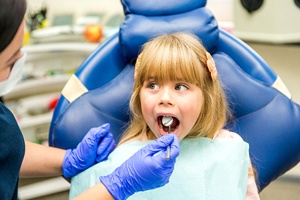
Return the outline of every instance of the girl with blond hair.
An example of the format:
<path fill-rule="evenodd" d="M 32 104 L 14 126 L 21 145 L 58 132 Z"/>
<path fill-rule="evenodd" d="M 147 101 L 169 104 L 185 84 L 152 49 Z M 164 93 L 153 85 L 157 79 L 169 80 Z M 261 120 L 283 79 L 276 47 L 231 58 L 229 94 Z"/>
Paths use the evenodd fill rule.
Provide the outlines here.
<path fill-rule="evenodd" d="M 109 173 L 115 169 L 133 154 L 151 141 L 164 136 L 170 133 L 178 137 L 180 141 L 180 154 L 177 158 L 174 170 L 170 178 L 169 183 L 162 187 L 147 191 L 136 193 L 128 198 L 130 199 L 213 199 L 217 200 L 224 199 L 236 200 L 247 199 L 259 199 L 258 193 L 249 156 L 249 145 L 236 133 L 223 129 L 230 115 L 225 94 L 219 81 L 215 62 L 197 37 L 191 34 L 179 32 L 181 33 L 166 34 L 155 37 L 144 45 L 136 61 L 134 77 L 135 81 L 130 102 L 130 109 L 132 116 L 129 126 L 123 135 L 115 151 L 111 153 L 107 161 L 102 162 L 83 172 L 72 179 L 71 190 L 71 197 L 75 196 L 99 182 L 105 183 L 110 181 Z M 166 118 L 172 120 L 168 126 L 163 122 Z M 115 195 L 114 198 L 120 199 Z"/>

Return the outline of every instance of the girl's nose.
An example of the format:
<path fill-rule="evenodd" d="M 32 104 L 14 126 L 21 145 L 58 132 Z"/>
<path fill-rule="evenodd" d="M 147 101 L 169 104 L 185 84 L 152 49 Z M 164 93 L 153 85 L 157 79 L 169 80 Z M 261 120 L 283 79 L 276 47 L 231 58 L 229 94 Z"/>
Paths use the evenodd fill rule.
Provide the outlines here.
<path fill-rule="evenodd" d="M 174 103 L 172 96 L 172 92 L 170 88 L 168 87 L 163 87 L 161 90 L 160 104 L 167 105 L 173 105 Z"/>

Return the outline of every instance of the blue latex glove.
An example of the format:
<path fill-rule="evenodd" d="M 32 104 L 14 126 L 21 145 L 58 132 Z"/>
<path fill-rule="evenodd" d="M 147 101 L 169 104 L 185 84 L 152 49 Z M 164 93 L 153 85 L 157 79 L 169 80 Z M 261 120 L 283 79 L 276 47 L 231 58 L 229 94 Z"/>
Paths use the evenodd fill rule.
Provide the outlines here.
<path fill-rule="evenodd" d="M 113 151 L 116 145 L 113 136 L 109 131 L 110 127 L 110 124 L 105 124 L 96 128 L 92 128 L 85 136 L 75 149 L 68 149 L 65 154 L 62 167 L 63 174 L 65 178 L 70 178 L 74 176 L 93 165 L 97 162 L 100 162 L 107 159 L 108 155 Z"/>
<path fill-rule="evenodd" d="M 126 199 L 130 196 L 136 192 L 141 191 L 157 188 L 163 186 L 169 182 L 169 179 L 174 169 L 175 162 L 180 150 L 179 142 L 177 136 L 173 134 L 168 134 L 150 143 L 136 153 L 126 161 L 111 174 L 104 176 L 100 176 L 100 181 L 102 182 L 113 197 L 118 200 L 122 199 Z M 170 156 L 170 160 L 166 160 L 166 148 L 169 144 L 171 151 Z"/>

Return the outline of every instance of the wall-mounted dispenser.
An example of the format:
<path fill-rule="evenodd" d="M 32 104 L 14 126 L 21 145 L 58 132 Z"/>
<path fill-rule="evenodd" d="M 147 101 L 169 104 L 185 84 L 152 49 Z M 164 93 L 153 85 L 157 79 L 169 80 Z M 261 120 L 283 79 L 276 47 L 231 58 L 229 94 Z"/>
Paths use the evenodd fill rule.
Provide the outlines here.
<path fill-rule="evenodd" d="M 295 4 L 300 8 L 300 0 L 294 0 Z"/>
<path fill-rule="evenodd" d="M 239 0 L 241 1 L 233 0 L 234 20 L 234 25 L 233 34 L 243 40 L 248 41 L 262 42 L 273 43 L 300 43 L 300 0 Z"/>
<path fill-rule="evenodd" d="M 244 8 L 250 13 L 251 13 L 259 9 L 262 5 L 263 4 L 263 0 L 241 0 L 241 3 Z"/>

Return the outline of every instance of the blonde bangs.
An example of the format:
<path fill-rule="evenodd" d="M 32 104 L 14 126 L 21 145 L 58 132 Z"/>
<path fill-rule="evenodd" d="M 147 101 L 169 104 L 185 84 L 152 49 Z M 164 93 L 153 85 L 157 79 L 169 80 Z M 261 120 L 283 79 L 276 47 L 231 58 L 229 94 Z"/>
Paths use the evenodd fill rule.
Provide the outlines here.
<path fill-rule="evenodd" d="M 178 41 L 178 38 L 167 38 L 170 40 L 166 41 L 163 37 L 161 40 L 156 40 L 148 45 L 148 44 L 145 45 L 140 65 L 139 75 L 138 79 L 141 85 L 145 81 L 149 80 L 150 78 L 163 83 L 170 81 L 185 81 L 190 83 L 197 84 L 200 88 L 202 84 L 200 82 L 203 78 L 203 68 L 201 62 L 195 52 L 187 46 Z"/>

